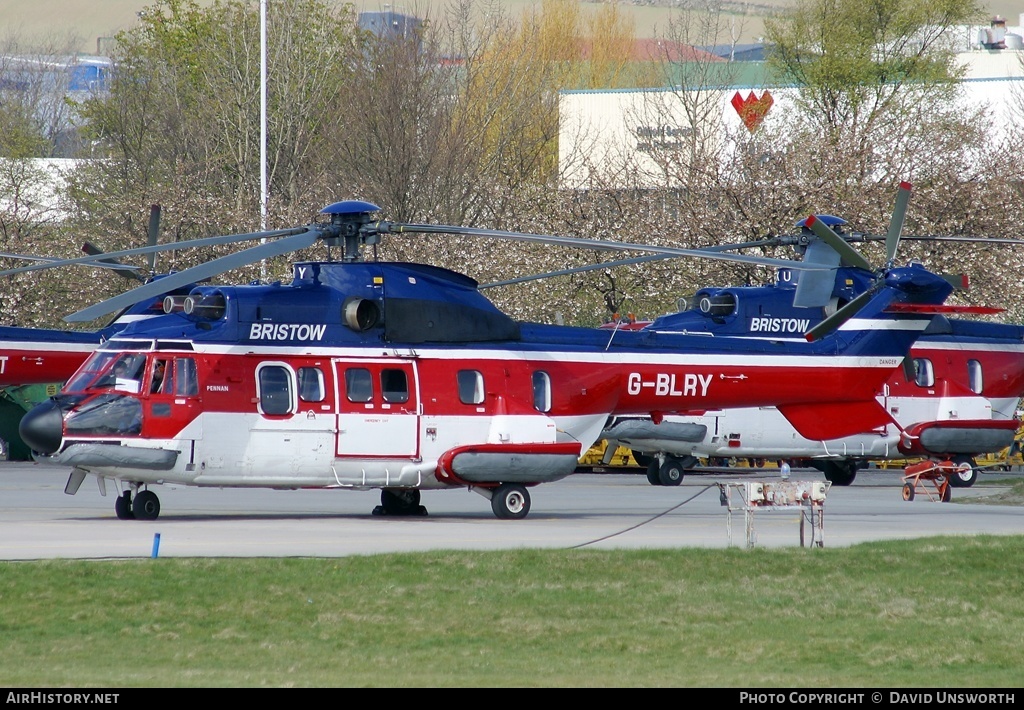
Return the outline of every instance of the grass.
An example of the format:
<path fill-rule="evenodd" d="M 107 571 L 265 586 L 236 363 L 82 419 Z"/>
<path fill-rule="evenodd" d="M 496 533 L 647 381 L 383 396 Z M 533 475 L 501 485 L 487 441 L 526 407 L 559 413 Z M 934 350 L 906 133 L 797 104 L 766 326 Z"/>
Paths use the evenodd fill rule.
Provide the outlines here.
<path fill-rule="evenodd" d="M 327 559 L 189 559 L 11 562 L 0 564 L 1 686 L 78 688 L 320 686 L 433 687 L 458 686 L 958 687 L 1017 687 L 1024 667 L 1024 619 L 1021 614 L 1023 537 L 973 537 L 875 543 L 840 549 L 613 551 L 436 552 Z"/>
<path fill-rule="evenodd" d="M 983 479 L 977 484 L 979 489 L 986 487 L 984 486 L 1007 485 L 1011 486 L 1006 490 L 987 496 L 970 498 L 964 501 L 976 504 L 1003 505 L 1024 505 L 1024 480 L 1018 479 L 1009 479 L 1001 480 L 993 477 L 987 480 Z M 954 497 L 954 501 L 958 500 Z"/>

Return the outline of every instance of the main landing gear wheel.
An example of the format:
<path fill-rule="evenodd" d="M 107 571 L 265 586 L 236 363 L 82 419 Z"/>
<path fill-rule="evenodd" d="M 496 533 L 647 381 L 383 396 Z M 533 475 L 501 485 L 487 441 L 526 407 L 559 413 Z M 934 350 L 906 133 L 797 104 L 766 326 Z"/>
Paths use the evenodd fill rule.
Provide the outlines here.
<path fill-rule="evenodd" d="M 118 519 L 125 520 L 135 518 L 132 508 L 131 492 L 127 490 L 115 499 L 115 513 Z"/>
<path fill-rule="evenodd" d="M 492 510 L 497 518 L 514 520 L 523 519 L 528 515 L 531 503 L 530 496 L 525 486 L 518 484 L 501 484 L 494 490 L 491 500 Z"/>
<path fill-rule="evenodd" d="M 856 462 L 852 460 L 841 460 L 837 461 L 830 461 L 818 462 L 814 465 L 822 472 L 824 476 L 832 485 L 839 486 L 848 486 L 852 484 L 856 478 L 857 468 Z"/>
<path fill-rule="evenodd" d="M 137 493 L 132 504 L 132 511 L 136 519 L 143 520 L 155 520 L 159 516 L 160 510 L 160 503 L 157 495 L 148 489 Z"/>
<path fill-rule="evenodd" d="M 660 462 L 655 458 L 650 461 L 647 465 L 647 478 L 650 484 L 657 486 L 661 485 L 660 478 Z"/>
<path fill-rule="evenodd" d="M 948 480 L 950 485 L 954 487 L 972 487 L 978 478 L 978 470 L 975 462 L 973 458 L 966 456 L 956 456 L 951 460 L 957 467 L 956 471 L 949 475 Z"/>
<path fill-rule="evenodd" d="M 659 472 L 659 481 L 661 486 L 676 486 L 680 485 L 684 477 L 685 470 L 682 464 L 679 460 L 672 457 L 667 457 L 661 466 Z"/>
<path fill-rule="evenodd" d="M 408 488 L 396 488 L 392 489 L 381 489 L 381 505 L 372 510 L 374 515 L 408 516 L 418 516 L 427 515 L 427 510 L 420 503 L 420 489 Z"/>
<path fill-rule="evenodd" d="M 647 479 L 651 485 L 662 486 L 676 486 L 681 484 L 686 471 L 694 467 L 697 462 L 696 456 L 688 455 L 678 458 L 666 454 L 662 462 L 656 457 L 650 462 L 647 468 Z"/>

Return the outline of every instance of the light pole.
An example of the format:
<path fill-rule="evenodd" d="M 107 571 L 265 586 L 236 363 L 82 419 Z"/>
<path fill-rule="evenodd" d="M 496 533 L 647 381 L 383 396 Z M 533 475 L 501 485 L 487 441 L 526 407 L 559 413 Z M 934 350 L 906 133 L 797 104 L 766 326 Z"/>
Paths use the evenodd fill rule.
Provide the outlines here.
<path fill-rule="evenodd" d="M 260 0 L 260 175 L 261 185 L 260 208 L 260 231 L 266 231 L 267 227 L 268 194 L 267 163 L 267 24 L 267 0 Z M 266 280 L 266 264 L 264 259 L 261 263 L 261 281 Z M 265 237 L 260 243 L 265 243 Z"/>

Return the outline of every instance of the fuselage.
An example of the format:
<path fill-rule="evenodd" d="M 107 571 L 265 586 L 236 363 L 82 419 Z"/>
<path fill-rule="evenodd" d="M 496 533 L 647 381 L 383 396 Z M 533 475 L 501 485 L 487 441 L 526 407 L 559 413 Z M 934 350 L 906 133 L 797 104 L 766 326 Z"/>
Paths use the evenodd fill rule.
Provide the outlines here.
<path fill-rule="evenodd" d="M 823 401 L 877 406 L 873 398 L 929 320 L 907 315 L 876 319 L 877 312 L 846 325 L 838 335 L 814 343 L 720 337 L 672 331 L 619 332 L 513 322 L 482 297 L 471 279 L 442 269 L 413 264 L 297 263 L 292 285 L 195 288 L 188 311 L 131 326 L 103 345 L 50 403 L 27 416 L 21 434 L 46 461 L 137 483 L 175 482 L 211 486 L 423 488 L 555 480 L 572 472 L 581 453 L 598 439 L 610 414 L 648 415 L 770 405 L 802 407 Z M 861 423 L 837 421 L 828 426 L 838 435 L 854 432 Z M 157 382 L 156 365 L 162 361 L 164 374 Z M 946 293 L 925 296 L 940 303 Z"/>
<path fill-rule="evenodd" d="M 661 428 L 650 422 L 619 422 L 604 434 L 640 452 L 702 457 L 891 459 L 918 456 L 974 455 L 1002 450 L 1012 442 L 1017 423 L 1017 407 L 1024 390 L 1024 326 L 938 317 L 911 349 L 909 359 L 893 371 L 876 393 L 878 403 L 891 415 L 891 422 L 843 437 L 806 437 L 774 406 L 725 409 L 666 417 Z M 728 332 L 742 337 L 787 339 L 815 324 L 821 317 L 819 310 L 792 308 L 792 290 L 782 283 L 758 289 L 713 289 L 698 295 L 721 304 L 717 315 L 696 308 L 650 324 L 651 328 L 675 328 L 690 331 Z M 840 288 L 854 280 L 839 278 L 836 296 L 851 298 L 854 292 L 842 294 Z M 831 409 L 831 416 L 842 416 L 842 407 Z"/>

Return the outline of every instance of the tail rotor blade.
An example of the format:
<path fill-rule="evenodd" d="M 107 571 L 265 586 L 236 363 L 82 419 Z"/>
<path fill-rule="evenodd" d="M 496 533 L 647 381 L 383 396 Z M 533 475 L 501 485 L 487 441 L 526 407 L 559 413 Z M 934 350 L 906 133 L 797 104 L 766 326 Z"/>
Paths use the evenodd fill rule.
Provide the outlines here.
<path fill-rule="evenodd" d="M 904 224 L 910 195 L 912 187 L 909 182 L 901 182 L 897 194 L 894 210 L 886 237 L 887 263 L 891 265 L 895 258 Z"/>
<path fill-rule="evenodd" d="M 823 307 L 828 303 L 835 288 L 836 272 L 840 262 L 840 255 L 826 243 L 816 240 L 807 245 L 803 260 L 810 263 L 815 263 L 830 267 L 831 271 L 809 271 L 800 273 L 798 277 L 793 302 L 794 307 Z"/>

